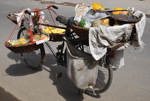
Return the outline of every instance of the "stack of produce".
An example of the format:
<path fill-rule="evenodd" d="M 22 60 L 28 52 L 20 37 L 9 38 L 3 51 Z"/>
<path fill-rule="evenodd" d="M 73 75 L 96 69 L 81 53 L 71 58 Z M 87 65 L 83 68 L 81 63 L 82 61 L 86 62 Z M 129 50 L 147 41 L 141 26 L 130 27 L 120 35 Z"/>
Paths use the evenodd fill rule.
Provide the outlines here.
<path fill-rule="evenodd" d="M 65 29 L 56 28 L 52 27 L 46 27 L 43 29 L 43 33 L 48 34 L 64 34 L 65 30 Z"/>
<path fill-rule="evenodd" d="M 79 18 L 75 18 L 75 20 L 80 18 L 78 17 L 82 17 L 81 18 L 80 22 L 78 19 L 78 23 L 76 20 L 75 23 L 76 25 L 84 28 L 97 27 L 100 25 L 109 26 L 116 26 L 121 24 L 119 23 L 118 23 L 116 19 L 112 19 L 110 15 L 105 12 L 110 12 L 115 15 L 130 15 L 130 11 L 125 9 L 121 7 L 117 7 L 111 10 L 106 9 L 102 4 L 98 3 L 93 3 L 89 8 L 87 11 L 87 7 L 84 11 L 86 11 L 81 15 L 77 17 Z M 76 8 L 75 9 L 76 13 L 81 12 L 77 9 L 78 5 L 82 6 L 84 4 L 80 5 L 82 4 L 77 4 Z"/>
<path fill-rule="evenodd" d="M 12 45 L 20 45 L 18 46 L 26 44 L 32 41 L 30 39 L 29 37 L 24 37 L 22 38 L 21 38 L 17 40 L 9 40 L 8 42 Z M 41 41 L 45 42 L 43 41 L 48 41 L 49 40 L 49 36 L 44 34 L 37 34 L 39 33 L 35 34 L 34 33 L 33 38 L 34 42 L 39 41 L 43 40 Z"/>
<path fill-rule="evenodd" d="M 12 45 L 19 45 L 28 44 L 26 43 L 30 42 L 30 40 L 26 38 L 21 38 L 17 40 L 9 40 L 8 42 Z"/>

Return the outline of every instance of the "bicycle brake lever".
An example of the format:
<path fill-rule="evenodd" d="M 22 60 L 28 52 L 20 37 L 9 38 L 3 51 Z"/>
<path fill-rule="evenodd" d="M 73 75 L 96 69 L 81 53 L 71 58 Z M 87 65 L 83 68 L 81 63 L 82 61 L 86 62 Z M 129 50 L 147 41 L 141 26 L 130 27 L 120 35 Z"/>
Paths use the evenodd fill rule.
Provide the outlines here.
<path fill-rule="evenodd" d="M 29 13 L 27 14 L 31 15 L 31 12 L 27 10 L 25 10 L 24 13 Z"/>
<path fill-rule="evenodd" d="M 52 7 L 55 9 L 58 9 L 58 7 L 54 5 L 50 5 L 46 7 L 48 9 Z"/>

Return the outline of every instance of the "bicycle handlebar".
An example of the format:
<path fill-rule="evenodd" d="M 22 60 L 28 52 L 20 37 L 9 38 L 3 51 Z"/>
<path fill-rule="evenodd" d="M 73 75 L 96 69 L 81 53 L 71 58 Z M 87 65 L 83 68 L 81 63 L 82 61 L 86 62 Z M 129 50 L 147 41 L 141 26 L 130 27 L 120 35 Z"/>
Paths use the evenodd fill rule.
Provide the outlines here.
<path fill-rule="evenodd" d="M 47 6 L 47 7 L 42 9 L 38 9 L 38 11 L 46 10 L 46 9 L 50 9 L 51 7 L 55 9 L 58 9 L 58 7 L 54 5 L 51 5 Z M 28 14 L 31 15 L 31 12 L 36 12 L 37 10 L 34 9 L 30 11 L 26 10 L 23 12 Z"/>
<path fill-rule="evenodd" d="M 50 9 L 51 7 L 55 9 L 58 9 L 58 7 L 54 5 L 50 5 L 48 6 L 46 8 L 42 9 L 38 9 L 41 10 L 41 11 L 46 9 Z"/>
<path fill-rule="evenodd" d="M 50 5 L 52 6 L 47 6 L 47 8 L 49 8 L 53 7 L 54 9 L 58 9 L 58 7 L 54 5 Z"/>

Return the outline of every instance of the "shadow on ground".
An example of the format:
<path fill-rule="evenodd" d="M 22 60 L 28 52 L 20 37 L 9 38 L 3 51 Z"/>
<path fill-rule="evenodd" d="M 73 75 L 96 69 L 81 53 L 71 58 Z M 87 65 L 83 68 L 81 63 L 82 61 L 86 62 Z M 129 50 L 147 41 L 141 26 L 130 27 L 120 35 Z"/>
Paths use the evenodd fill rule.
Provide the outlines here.
<path fill-rule="evenodd" d="M 84 99 L 82 94 L 79 95 L 78 92 L 78 90 L 72 83 L 68 78 L 67 75 L 67 68 L 65 67 L 59 66 L 61 67 L 57 67 L 56 61 L 55 57 L 51 54 L 46 54 L 46 61 L 43 66 L 42 70 L 44 70 L 50 73 L 49 78 L 53 81 L 53 85 L 57 87 L 56 88 L 60 96 L 61 96 L 67 101 L 83 101 L 83 99 Z M 22 76 L 32 74 L 37 72 L 41 72 L 39 71 L 34 70 L 30 68 L 28 68 L 28 67 L 22 59 L 20 55 L 21 54 L 15 54 L 11 52 L 7 55 L 10 59 L 12 59 L 16 61 L 16 64 L 13 64 L 9 66 L 6 70 L 6 72 L 8 75 L 15 76 Z M 58 80 L 56 77 L 56 74 L 60 73 L 61 70 L 62 74 L 62 78 L 61 76 Z M 100 98 L 100 97 L 101 96 L 97 97 Z M 16 101 L 18 101 L 17 99 Z"/>
<path fill-rule="evenodd" d="M 11 52 L 7 55 L 8 57 L 9 58 L 15 61 L 16 63 L 17 64 L 13 64 L 8 67 L 5 71 L 6 71 L 7 75 L 16 76 L 22 76 L 32 74 L 38 72 L 40 72 L 29 68 L 25 63 L 21 57 L 20 54 L 15 54 Z"/>
<path fill-rule="evenodd" d="M 0 86 L 0 101 L 22 101 L 18 99 L 8 92 L 7 92 L 2 88 Z"/>
<path fill-rule="evenodd" d="M 84 99 L 83 96 L 84 95 L 79 95 L 78 93 L 78 89 L 74 86 L 70 80 L 68 79 L 67 75 L 66 71 L 67 73 L 67 68 L 65 67 L 57 67 L 56 62 L 56 61 L 55 57 L 50 54 L 47 54 L 47 61 L 45 62 L 45 66 L 49 67 L 48 68 L 48 69 L 43 67 L 43 69 L 50 73 L 50 74 L 49 78 L 53 81 L 53 85 L 56 86 L 57 90 L 59 94 L 60 95 L 67 101 L 82 101 Z M 62 76 L 58 79 L 56 77 L 57 74 L 59 73 L 62 72 Z"/>

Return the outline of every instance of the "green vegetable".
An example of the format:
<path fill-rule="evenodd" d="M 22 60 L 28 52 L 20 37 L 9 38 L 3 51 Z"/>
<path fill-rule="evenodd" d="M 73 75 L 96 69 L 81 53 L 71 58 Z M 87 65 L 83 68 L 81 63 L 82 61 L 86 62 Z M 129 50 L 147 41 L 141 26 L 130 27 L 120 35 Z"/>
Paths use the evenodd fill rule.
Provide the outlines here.
<path fill-rule="evenodd" d="M 80 28 L 81 27 L 84 27 L 86 23 L 86 19 L 82 19 L 79 23 Z"/>
<path fill-rule="evenodd" d="M 91 22 L 86 19 L 82 19 L 79 23 L 79 25 L 80 27 L 89 28 L 91 27 Z"/>

